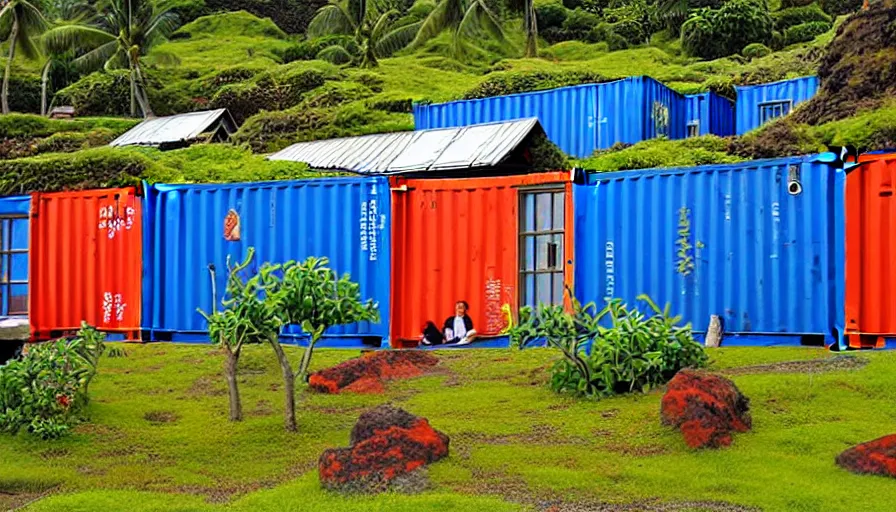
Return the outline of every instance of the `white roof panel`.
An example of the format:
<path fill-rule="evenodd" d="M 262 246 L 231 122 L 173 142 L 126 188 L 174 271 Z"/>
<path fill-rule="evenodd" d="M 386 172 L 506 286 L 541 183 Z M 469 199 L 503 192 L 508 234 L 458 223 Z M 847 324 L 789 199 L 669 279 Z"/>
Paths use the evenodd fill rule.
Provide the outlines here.
<path fill-rule="evenodd" d="M 157 146 L 167 143 L 173 143 L 192 140 L 211 129 L 225 116 L 230 120 L 230 113 L 225 109 L 210 110 L 149 119 L 145 120 L 110 143 L 110 146 L 116 147 L 134 145 Z"/>

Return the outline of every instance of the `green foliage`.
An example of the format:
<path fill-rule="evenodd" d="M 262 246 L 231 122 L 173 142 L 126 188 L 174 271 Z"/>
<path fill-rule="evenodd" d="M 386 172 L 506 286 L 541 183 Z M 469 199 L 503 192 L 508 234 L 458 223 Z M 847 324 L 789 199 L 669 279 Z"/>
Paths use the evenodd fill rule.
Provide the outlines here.
<path fill-rule="evenodd" d="M 326 0 L 204 0 L 209 11 L 216 12 L 245 11 L 261 19 L 270 18 L 276 26 L 291 34 L 303 33 L 318 9 L 326 4 Z"/>
<path fill-rule="evenodd" d="M 237 83 L 221 87 L 211 100 L 210 108 L 227 108 L 233 116 L 237 123 L 241 123 L 250 117 L 263 110 L 273 111 L 287 109 L 296 105 L 301 102 L 303 94 L 324 84 L 325 77 L 322 72 L 312 69 L 296 69 L 288 72 L 281 71 L 264 73 L 247 82 Z"/>
<path fill-rule="evenodd" d="M 14 75 L 10 77 L 9 94 L 9 105 L 11 112 L 30 113 L 40 113 L 41 88 L 39 77 L 27 75 Z"/>
<path fill-rule="evenodd" d="M 799 7 L 794 7 L 775 12 L 772 16 L 775 22 L 775 29 L 782 32 L 790 27 L 811 22 L 825 22 L 829 24 L 833 22 L 831 16 L 824 12 L 816 2 L 811 4 Z"/>
<path fill-rule="evenodd" d="M 61 132 L 55 133 L 46 138 L 39 141 L 37 145 L 37 149 L 39 153 L 63 153 L 72 152 L 87 148 L 103 146 L 108 144 L 120 134 L 108 128 L 99 128 L 87 132 Z"/>
<path fill-rule="evenodd" d="M 537 134 L 530 143 L 529 150 L 531 166 L 539 171 L 564 171 L 569 169 L 569 161 L 565 154 L 544 134 Z"/>
<path fill-rule="evenodd" d="M 136 125 L 138 121 L 129 119 L 109 118 L 83 118 L 72 120 L 59 120 L 49 119 L 38 115 L 24 114 L 10 114 L 5 116 L 0 116 L 0 138 L 35 137 L 44 137 L 61 132 L 88 132 L 99 129 L 109 129 L 115 133 L 120 134 Z"/>
<path fill-rule="evenodd" d="M 561 306 L 542 305 L 534 312 L 529 306 L 519 311 L 519 325 L 511 328 L 510 335 L 516 346 L 524 347 L 535 339 L 545 339 L 549 347 L 559 350 L 563 356 L 553 367 L 550 385 L 555 392 L 597 398 L 635 391 L 645 392 L 668 381 L 681 369 L 690 367 L 697 368 L 705 366 L 709 360 L 702 346 L 693 339 L 690 324 L 680 326 L 681 317 L 670 317 L 670 306 L 660 310 L 647 296 L 639 296 L 652 310 L 649 316 L 628 307 L 619 299 L 611 300 L 600 313 L 594 304 L 582 305 L 572 298 L 573 312 L 568 314 Z M 605 319 L 609 321 L 609 327 L 603 326 Z"/>
<path fill-rule="evenodd" d="M 682 46 L 688 54 L 707 59 L 712 59 L 738 53 L 749 44 L 756 43 L 769 44 L 772 38 L 773 24 L 766 3 L 762 0 L 731 0 L 716 11 L 707 9 L 700 10 L 682 25 Z"/>
<path fill-rule="evenodd" d="M 264 16 L 253 15 L 241 9 L 221 9 L 227 11 L 219 14 L 204 16 L 182 26 L 177 32 L 180 36 L 185 34 L 191 37 L 197 37 L 213 35 L 219 38 L 224 38 L 229 36 L 258 37 L 281 39 L 287 39 L 288 35 L 271 20 Z"/>
<path fill-rule="evenodd" d="M 728 144 L 724 139 L 711 135 L 680 140 L 655 139 L 641 142 L 631 146 L 622 146 L 598 153 L 594 156 L 577 162 L 578 167 L 601 172 L 662 167 L 678 167 L 737 162 L 743 159 L 726 153 Z"/>
<path fill-rule="evenodd" d="M 67 105 L 75 107 L 77 114 L 83 116 L 107 116 L 124 115 L 130 111 L 130 96 L 129 73 L 123 70 L 117 70 L 108 72 L 102 71 L 95 72 L 56 93 L 54 103 L 58 105 Z M 156 90 L 158 83 L 151 80 L 151 90 Z"/>
<path fill-rule="evenodd" d="M 787 28 L 784 33 L 785 45 L 791 45 L 799 43 L 808 42 L 813 40 L 817 37 L 827 32 L 831 29 L 831 24 L 827 22 L 821 21 L 819 22 L 813 22 L 805 23 Z"/>
<path fill-rule="evenodd" d="M 545 3 L 536 5 L 535 9 L 537 22 L 539 31 L 562 28 L 569 15 L 569 11 L 562 5 L 557 3 Z"/>
<path fill-rule="evenodd" d="M 682 46 L 686 53 L 708 59 L 716 58 L 722 56 L 726 50 L 720 37 L 717 37 L 712 21 L 714 19 L 712 11 L 707 11 L 700 15 L 692 16 L 681 26 L 681 34 Z"/>
<path fill-rule="evenodd" d="M 598 83 L 608 81 L 607 77 L 588 71 L 519 71 L 517 72 L 498 72 L 489 74 L 487 78 L 475 87 L 469 90 L 463 95 L 463 99 L 475 99 L 534 91 L 587 83 Z"/>
<path fill-rule="evenodd" d="M 822 8 L 825 12 L 833 16 L 839 16 L 853 13 L 859 10 L 863 4 L 863 0 L 819 0 Z"/>
<path fill-rule="evenodd" d="M 16 434 L 22 430 L 46 440 L 59 438 L 67 433 L 80 419 L 80 415 L 89 400 L 88 387 L 96 373 L 99 359 L 104 350 L 104 335 L 84 323 L 76 337 L 32 346 L 25 355 L 0 367 L 0 431 Z"/>
<path fill-rule="evenodd" d="M 772 53 L 772 50 L 766 46 L 760 43 L 752 43 L 744 48 L 741 53 L 745 57 L 752 60 L 752 59 L 764 57 Z"/>
<path fill-rule="evenodd" d="M 588 36 L 592 29 L 600 23 L 600 18 L 594 14 L 580 8 L 578 8 L 569 12 L 562 25 L 563 37 L 561 40 L 569 40 L 573 39 L 584 40 L 589 40 Z"/>

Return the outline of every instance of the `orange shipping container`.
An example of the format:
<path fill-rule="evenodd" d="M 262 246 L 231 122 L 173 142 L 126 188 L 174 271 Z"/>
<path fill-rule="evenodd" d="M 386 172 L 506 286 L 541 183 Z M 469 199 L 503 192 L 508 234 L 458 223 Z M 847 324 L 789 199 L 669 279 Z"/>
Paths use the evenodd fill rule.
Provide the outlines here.
<path fill-rule="evenodd" d="M 122 335 L 127 340 L 140 340 L 142 260 L 142 211 L 140 199 L 133 188 L 53 193 L 33 193 L 31 204 L 30 322 L 33 340 L 49 339 L 77 330 L 83 321 L 101 330 Z"/>
<path fill-rule="evenodd" d="M 873 347 L 884 347 L 886 337 L 896 337 L 896 295 L 892 294 L 896 286 L 896 200 L 893 189 L 896 184 L 896 154 L 861 155 L 860 164 L 848 173 L 846 188 L 846 335 L 852 348 Z"/>
<path fill-rule="evenodd" d="M 426 321 L 433 321 L 440 330 L 445 319 L 453 314 L 455 301 L 467 300 L 474 326 L 480 336 L 497 336 L 507 326 L 501 307 L 508 303 L 514 310 L 521 305 L 548 302 L 562 304 L 564 300 L 563 284 L 572 284 L 572 197 L 569 173 L 556 172 L 511 177 L 431 180 L 427 179 L 396 179 L 392 181 L 393 195 L 392 336 L 393 347 L 416 347 Z"/>

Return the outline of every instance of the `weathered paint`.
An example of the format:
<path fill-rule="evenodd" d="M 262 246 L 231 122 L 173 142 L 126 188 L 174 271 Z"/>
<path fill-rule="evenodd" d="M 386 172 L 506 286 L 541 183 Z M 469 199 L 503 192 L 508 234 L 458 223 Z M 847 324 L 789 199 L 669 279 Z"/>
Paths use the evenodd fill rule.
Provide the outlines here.
<path fill-rule="evenodd" d="M 321 346 L 361 346 L 365 343 L 380 345 L 388 336 L 390 268 L 390 196 L 386 178 L 333 178 L 327 179 L 217 185 L 155 185 L 147 188 L 147 245 L 144 328 L 153 340 L 207 341 L 207 322 L 197 310 L 212 311 L 213 297 L 208 265 L 213 263 L 217 271 L 216 286 L 219 301 L 225 291 L 227 258 L 241 262 L 250 246 L 256 249 L 255 269 L 266 262 L 302 261 L 311 256 L 328 257 L 331 267 L 340 275 L 347 273 L 361 285 L 362 298 L 375 300 L 380 307 L 381 322 L 376 324 L 363 323 L 331 328 L 321 342 Z M 300 328 L 291 326 L 284 333 L 289 339 L 305 338 Z M 231 227 L 238 221 L 238 236 L 231 230 L 225 239 L 225 220 L 229 217 Z"/>
<path fill-rule="evenodd" d="M 789 102 L 791 112 L 800 104 L 812 98 L 816 93 L 819 87 L 819 82 L 817 76 L 810 76 L 759 85 L 736 87 L 737 98 L 736 107 L 736 135 L 742 135 L 762 125 L 762 106 L 772 102 Z"/>
<path fill-rule="evenodd" d="M 660 136 L 676 139 L 685 137 L 685 98 L 649 77 L 633 77 L 612 82 L 584 85 L 480 99 L 455 101 L 446 103 L 413 106 L 416 130 L 463 126 L 483 123 L 535 117 L 539 119 L 549 138 L 565 152 L 576 157 L 586 157 L 599 149 L 606 149 L 616 143 L 633 143 Z"/>
<path fill-rule="evenodd" d="M 544 173 L 524 176 L 446 180 L 415 180 L 393 179 L 393 228 L 392 343 L 394 347 L 416 346 L 426 321 L 433 321 L 440 329 L 445 319 L 453 313 L 455 300 L 468 301 L 475 330 L 484 336 L 498 336 L 507 325 L 501 309 L 504 304 L 517 308 L 519 294 L 520 192 L 536 186 L 558 185 L 565 194 L 564 217 L 566 225 L 564 242 L 568 255 L 573 249 L 571 185 L 568 173 Z M 571 259 L 562 262 L 565 281 L 571 285 Z"/>
<path fill-rule="evenodd" d="M 688 127 L 696 126 L 697 136 L 714 135 L 722 137 L 735 135 L 735 109 L 732 101 L 713 92 L 705 92 L 686 96 L 687 110 L 686 123 Z M 686 135 L 690 134 L 689 130 Z"/>
<path fill-rule="evenodd" d="M 142 256 L 142 202 L 133 188 L 123 188 L 54 193 L 34 193 L 31 197 L 30 248 L 30 322 L 33 339 L 46 339 L 79 329 L 82 321 L 101 330 L 116 334 L 127 340 L 140 340 Z"/>
<path fill-rule="evenodd" d="M 894 193 L 896 174 L 896 153 L 861 156 L 860 165 L 850 169 L 846 182 L 846 331 L 849 345 L 856 349 L 868 345 L 883 348 L 886 344 L 886 338 L 896 338 L 896 301 L 892 291 L 896 282 L 896 268 L 892 268 L 896 255 L 896 207 Z"/>
<path fill-rule="evenodd" d="M 661 306 L 669 302 L 673 313 L 692 323 L 697 334 L 706 332 L 711 314 L 721 316 L 728 342 L 753 336 L 766 340 L 817 341 L 822 337 L 832 344 L 842 332 L 843 304 L 843 171 L 808 157 L 800 157 L 701 167 L 594 174 L 588 176 L 589 185 L 575 186 L 576 234 L 576 294 L 580 301 L 602 303 L 609 298 L 620 298 L 633 305 L 640 294 L 647 294 Z M 802 190 L 793 196 L 788 189 L 790 172 L 799 171 Z"/>
<path fill-rule="evenodd" d="M 0 252 L 0 277 L 0 317 L 28 315 L 28 273 L 29 225 L 28 218 L 30 210 L 30 196 L 15 196 L 11 197 L 0 197 Z"/>

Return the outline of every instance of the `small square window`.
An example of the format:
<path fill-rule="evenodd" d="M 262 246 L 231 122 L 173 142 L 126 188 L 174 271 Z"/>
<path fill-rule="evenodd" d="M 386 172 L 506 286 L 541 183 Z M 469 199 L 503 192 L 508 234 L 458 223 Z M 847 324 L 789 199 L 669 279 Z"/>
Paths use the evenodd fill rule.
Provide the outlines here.
<path fill-rule="evenodd" d="M 687 125 L 687 138 L 695 137 L 699 136 L 700 132 L 699 121 L 694 121 Z"/>
<path fill-rule="evenodd" d="M 792 106 L 792 100 L 781 100 L 783 101 L 778 101 L 763 103 L 759 105 L 760 113 L 760 119 L 762 125 L 777 118 L 785 116 L 790 113 Z"/>

